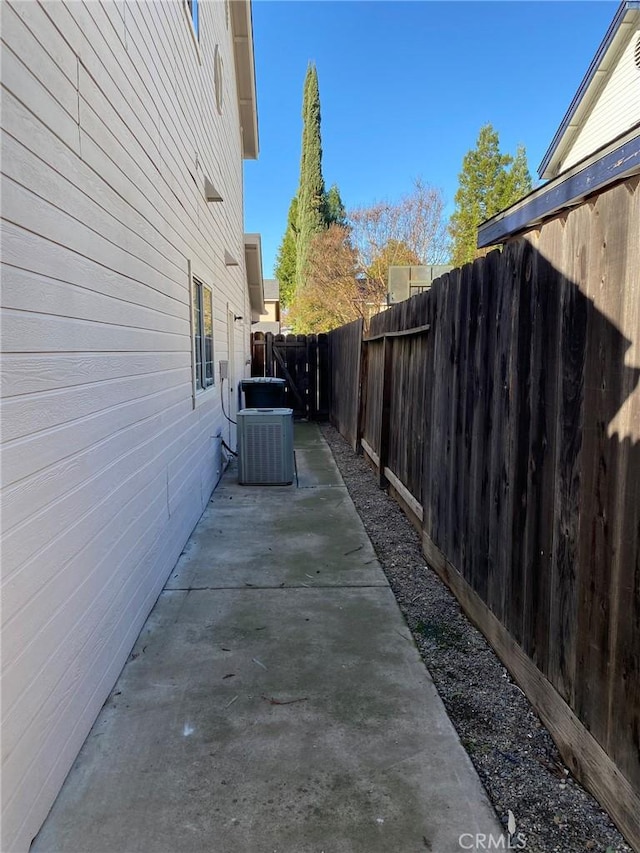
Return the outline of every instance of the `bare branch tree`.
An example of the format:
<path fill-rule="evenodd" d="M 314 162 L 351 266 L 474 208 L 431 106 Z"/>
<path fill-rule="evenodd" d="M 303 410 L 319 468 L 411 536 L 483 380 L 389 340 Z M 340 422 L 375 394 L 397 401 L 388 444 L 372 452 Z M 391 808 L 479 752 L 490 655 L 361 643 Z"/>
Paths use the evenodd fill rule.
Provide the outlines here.
<path fill-rule="evenodd" d="M 366 317 L 368 313 L 366 288 L 362 284 L 364 279 L 358 267 L 356 254 L 350 242 L 350 230 L 346 227 L 333 224 L 325 231 L 316 235 L 310 246 L 308 258 L 308 273 L 306 283 L 297 293 L 288 318 L 298 333 L 314 333 L 335 328 L 360 317 Z"/>
<path fill-rule="evenodd" d="M 446 263 L 449 256 L 449 242 L 444 214 L 444 200 L 440 190 L 425 184 L 421 179 L 415 179 L 412 192 L 403 196 L 397 201 L 379 201 L 367 207 L 359 207 L 350 212 L 351 239 L 361 265 L 365 270 L 371 268 L 376 259 L 391 242 L 413 254 L 421 264 L 433 264 Z"/>

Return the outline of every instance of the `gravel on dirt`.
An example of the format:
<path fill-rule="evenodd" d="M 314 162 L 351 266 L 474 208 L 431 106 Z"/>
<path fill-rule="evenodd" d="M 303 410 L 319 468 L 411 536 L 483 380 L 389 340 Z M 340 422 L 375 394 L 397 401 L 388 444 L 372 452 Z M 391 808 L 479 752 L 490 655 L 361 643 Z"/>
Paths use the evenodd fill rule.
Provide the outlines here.
<path fill-rule="evenodd" d="M 333 426 L 323 423 L 321 429 L 417 645 L 460 738 L 471 759 L 505 829 L 510 810 L 516 821 L 516 831 L 525 835 L 527 853 L 586 853 L 591 850 L 606 853 L 633 853 L 605 811 L 569 774 L 551 737 L 526 698 L 480 632 L 466 618 L 453 594 L 426 564 L 418 534 L 393 498 L 378 487 L 372 470 L 362 455 L 357 455 Z"/>

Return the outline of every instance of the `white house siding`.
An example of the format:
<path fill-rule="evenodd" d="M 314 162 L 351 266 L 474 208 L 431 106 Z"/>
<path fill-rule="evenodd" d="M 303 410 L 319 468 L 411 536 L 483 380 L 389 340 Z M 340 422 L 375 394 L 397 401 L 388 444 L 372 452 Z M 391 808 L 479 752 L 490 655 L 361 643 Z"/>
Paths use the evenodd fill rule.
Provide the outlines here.
<path fill-rule="evenodd" d="M 2 3 L 2 551 L 2 851 L 26 850 L 41 824 L 185 542 L 203 510 L 221 470 L 219 431 L 232 440 L 221 412 L 217 363 L 228 356 L 227 308 L 249 319 L 243 252 L 241 139 L 235 85 L 232 35 L 223 2 L 200 3 L 200 45 L 197 49 L 183 0 L 161 3 L 6 2 Z M 193 400 L 192 391 L 190 268 L 214 293 L 216 385 Z M 213 59 L 217 42 L 225 65 L 223 115 L 215 107 Z M 249 348 L 247 319 L 234 323 L 235 365 L 242 369 Z M 206 203 L 203 190 L 205 174 L 223 195 L 224 203 Z M 224 266 L 225 248 L 241 266 Z"/>
<path fill-rule="evenodd" d="M 571 167 L 635 125 L 640 119 L 640 71 L 634 61 L 635 46 L 640 35 L 640 30 L 636 30 L 602 91 L 573 143 L 569 148 L 560 167 L 562 171 Z"/>

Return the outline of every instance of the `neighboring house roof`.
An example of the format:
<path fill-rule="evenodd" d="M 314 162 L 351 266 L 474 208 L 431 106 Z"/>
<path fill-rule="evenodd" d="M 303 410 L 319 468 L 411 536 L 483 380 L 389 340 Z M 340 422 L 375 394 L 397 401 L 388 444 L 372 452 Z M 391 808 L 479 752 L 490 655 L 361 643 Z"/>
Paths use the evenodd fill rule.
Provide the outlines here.
<path fill-rule="evenodd" d="M 265 301 L 279 301 L 279 281 L 276 279 L 272 279 L 263 281 L 264 297 Z"/>
<path fill-rule="evenodd" d="M 538 169 L 539 177 L 546 179 L 553 178 L 566 168 L 576 163 L 581 153 L 570 162 L 566 159 L 591 117 L 598 111 L 604 115 L 595 118 L 596 130 L 607 130 L 613 136 L 617 136 L 627 130 L 640 116 L 640 77 L 638 52 L 640 48 L 632 42 L 640 26 L 640 0 L 623 0 L 580 85 Z M 607 102 L 614 98 L 618 107 L 622 91 L 627 101 L 627 110 L 619 109 L 613 114 Z M 622 57 L 626 60 L 624 69 L 619 69 Z M 593 152 L 582 150 L 582 157 Z M 611 130 L 612 119 L 616 126 Z M 610 83 L 611 92 L 606 91 Z M 614 73 L 617 80 L 612 80 Z"/>
<path fill-rule="evenodd" d="M 640 173 L 640 8 L 640 0 L 625 0 L 620 6 L 539 168 L 540 177 L 551 179 L 518 202 L 485 222 L 478 229 L 478 247 L 483 248 L 500 242 L 539 223 L 563 210 L 581 203 L 584 198 L 612 183 Z"/>
<path fill-rule="evenodd" d="M 279 321 L 268 321 L 262 320 L 252 325 L 251 330 L 253 332 L 261 332 L 265 333 L 270 332 L 273 334 L 281 334 L 281 325 Z"/>
<path fill-rule="evenodd" d="M 261 241 L 260 234 L 244 234 L 245 259 L 247 279 L 252 316 L 252 320 L 257 321 L 260 315 L 265 313 L 263 290 L 261 247 Z"/>
<path fill-rule="evenodd" d="M 243 159 L 257 159 L 259 151 L 256 89 L 252 26 L 251 0 L 230 0 L 230 13 L 234 47 L 234 58 L 236 74 L 239 115 L 242 133 Z"/>

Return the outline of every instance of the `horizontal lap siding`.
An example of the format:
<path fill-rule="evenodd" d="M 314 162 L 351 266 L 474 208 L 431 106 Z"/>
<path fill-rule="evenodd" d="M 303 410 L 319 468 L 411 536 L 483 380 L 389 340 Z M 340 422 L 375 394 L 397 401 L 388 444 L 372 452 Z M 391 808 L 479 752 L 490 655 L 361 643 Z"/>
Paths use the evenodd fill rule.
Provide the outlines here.
<path fill-rule="evenodd" d="M 227 28 L 223 3 L 201 7 L 201 52 L 198 56 L 183 4 L 2 3 L 2 159 L 3 633 L 3 850 L 27 850 L 202 509 L 221 470 L 219 429 L 231 439 L 219 407 L 219 383 L 192 406 L 189 268 L 214 290 L 214 362 L 227 358 L 227 306 L 245 319 L 250 316 L 243 261 L 242 172 L 231 31 Z M 225 72 L 223 115 L 216 110 L 213 80 L 213 48 L 219 43 Z M 233 332 L 239 374 L 248 352 L 248 326 L 239 320 Z M 208 205 L 202 195 L 206 175 L 222 193 L 223 204 Z M 239 267 L 225 267 L 224 250 L 242 261 Z"/>

